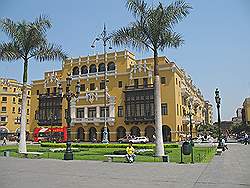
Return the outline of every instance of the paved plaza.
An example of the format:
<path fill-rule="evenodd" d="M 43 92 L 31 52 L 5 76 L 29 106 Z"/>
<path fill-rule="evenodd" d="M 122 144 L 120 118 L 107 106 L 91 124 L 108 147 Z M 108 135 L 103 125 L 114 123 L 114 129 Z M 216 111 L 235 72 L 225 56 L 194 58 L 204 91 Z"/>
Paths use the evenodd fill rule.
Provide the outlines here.
<path fill-rule="evenodd" d="M 224 152 L 221 156 L 215 156 L 213 160 L 210 164 L 179 164 L 169 163 L 142 163 L 140 162 L 132 164 L 124 163 L 110 163 L 98 161 L 69 161 L 46 159 L 23 159 L 0 157 L 0 188 L 46 188 L 64 188 L 62 187 L 73 188 L 81 187 L 88 188 L 125 188 L 129 187 L 142 188 L 168 187 L 175 188 L 208 188 L 212 187 L 221 188 L 245 188 L 250 187 L 250 145 L 235 144 L 229 144 L 229 150 Z"/>

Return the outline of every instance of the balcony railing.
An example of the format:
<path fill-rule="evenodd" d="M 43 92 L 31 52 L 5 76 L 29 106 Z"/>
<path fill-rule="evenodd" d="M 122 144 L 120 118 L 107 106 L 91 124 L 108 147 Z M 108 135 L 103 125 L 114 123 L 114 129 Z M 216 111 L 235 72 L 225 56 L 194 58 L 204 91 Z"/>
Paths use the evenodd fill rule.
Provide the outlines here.
<path fill-rule="evenodd" d="M 125 90 L 128 90 L 126 91 L 131 90 L 142 90 L 149 89 L 153 89 L 154 85 L 153 87 L 153 84 L 146 84 L 148 85 L 144 84 L 146 85 L 139 85 L 125 86 Z"/>
<path fill-rule="evenodd" d="M 144 116 L 135 116 L 131 117 L 125 117 L 125 123 L 131 123 L 146 122 L 144 123 L 149 122 L 153 122 L 155 121 L 155 117 L 153 116 L 146 116 L 148 117 Z"/>
<path fill-rule="evenodd" d="M 105 119 L 104 117 L 89 117 L 87 118 L 72 118 L 72 123 L 85 123 L 83 124 L 92 123 L 96 124 L 103 123 L 104 123 Z M 111 125 L 113 125 L 115 120 L 115 117 L 106 117 L 106 122 L 110 124 Z"/>

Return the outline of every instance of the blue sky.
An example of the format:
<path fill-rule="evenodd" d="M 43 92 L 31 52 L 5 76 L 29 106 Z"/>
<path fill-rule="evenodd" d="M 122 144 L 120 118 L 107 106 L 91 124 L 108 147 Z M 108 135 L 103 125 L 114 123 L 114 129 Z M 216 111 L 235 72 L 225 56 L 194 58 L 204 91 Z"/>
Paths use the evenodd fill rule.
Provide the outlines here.
<path fill-rule="evenodd" d="M 195 83 L 201 90 L 205 98 L 210 100 L 215 108 L 214 97 L 214 91 L 217 86 L 220 90 L 222 101 L 222 120 L 229 120 L 234 116 L 236 108 L 242 106 L 244 98 L 250 97 L 250 77 L 249 77 L 250 65 L 250 0 L 187 0 L 193 7 L 191 14 L 182 22 L 176 26 L 176 31 L 182 33 L 185 40 L 185 45 L 177 49 L 167 49 L 160 55 L 165 55 L 171 60 L 176 62 L 178 66 L 184 68 L 192 77 Z M 60 44 L 70 57 L 75 57 L 88 55 L 93 55 L 95 52 L 90 46 L 94 38 L 102 31 L 103 23 L 106 23 L 108 30 L 112 31 L 126 25 L 134 19 L 126 9 L 124 0 L 76 0 L 72 1 L 60 0 L 44 0 L 40 1 L 28 0 L 0 0 L 0 18 L 8 17 L 16 21 L 24 19 L 31 21 L 36 17 L 42 14 L 49 16 L 53 24 L 53 28 L 48 31 L 48 37 L 49 41 Z M 31 61 L 29 67 L 29 82 L 38 79 L 42 79 L 45 71 L 61 69 L 61 62 L 39 62 Z M 16 62 L 0 62 L 0 77 L 9 77 L 21 81 L 23 68 L 20 60 Z M 126 48 L 135 53 L 137 58 L 148 57 L 152 54 L 148 52 L 141 53 L 135 50 Z M 8 40 L 4 34 L 0 31 L 0 42 Z M 150 5 L 159 1 L 153 0 L 147 0 Z M 102 52 L 101 47 L 97 47 L 96 51 Z M 165 4 L 173 1 L 161 0 Z M 214 120 L 218 119 L 214 110 Z M 117 48 L 113 48 L 117 50 L 122 50 Z"/>

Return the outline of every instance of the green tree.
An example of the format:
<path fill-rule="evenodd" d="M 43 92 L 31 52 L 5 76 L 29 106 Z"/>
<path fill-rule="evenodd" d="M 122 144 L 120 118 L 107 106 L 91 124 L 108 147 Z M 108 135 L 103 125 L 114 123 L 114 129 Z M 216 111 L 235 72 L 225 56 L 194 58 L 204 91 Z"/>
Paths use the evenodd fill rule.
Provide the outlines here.
<path fill-rule="evenodd" d="M 28 67 L 29 61 L 32 57 L 41 62 L 47 60 L 57 60 L 65 59 L 66 55 L 63 51 L 60 46 L 53 44 L 48 42 L 46 38 L 46 31 L 52 27 L 51 21 L 46 17 L 44 16 L 39 16 L 34 22 L 30 22 L 24 21 L 15 22 L 8 18 L 0 19 L 0 29 L 10 38 L 9 42 L 0 43 L 0 60 L 5 61 L 22 60 L 24 68 L 23 77 L 22 99 L 21 112 L 20 138 L 19 147 L 19 152 L 26 152 L 26 114 L 27 92 L 27 81 Z"/>
<path fill-rule="evenodd" d="M 162 129 L 161 106 L 160 85 L 160 81 L 158 63 L 158 51 L 162 51 L 166 48 L 176 48 L 183 44 L 184 41 L 180 34 L 176 33 L 174 30 L 174 26 L 186 17 L 189 13 L 192 7 L 184 1 L 179 0 L 167 6 L 163 6 L 163 4 L 159 2 L 158 6 L 148 6 L 146 2 L 142 0 L 127 0 L 126 5 L 129 11 L 134 15 L 135 21 L 131 23 L 128 27 L 123 27 L 113 33 L 113 43 L 118 46 L 126 45 L 143 50 L 152 50 L 154 57 L 154 91 L 155 113 L 156 142 L 156 155 L 160 156 L 164 155 L 164 151 L 162 135 Z"/>

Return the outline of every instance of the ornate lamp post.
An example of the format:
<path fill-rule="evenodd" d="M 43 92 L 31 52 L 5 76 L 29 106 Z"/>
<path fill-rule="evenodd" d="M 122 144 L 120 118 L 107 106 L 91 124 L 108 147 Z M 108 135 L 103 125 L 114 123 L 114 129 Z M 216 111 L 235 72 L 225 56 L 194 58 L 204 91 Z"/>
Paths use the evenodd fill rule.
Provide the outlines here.
<path fill-rule="evenodd" d="M 104 80 L 101 81 L 104 83 L 104 125 L 103 138 L 102 143 L 109 143 L 108 137 L 107 122 L 107 110 L 106 112 L 107 106 L 107 81 L 108 83 L 107 76 L 107 67 L 106 65 L 107 59 L 106 60 L 107 56 L 106 49 L 107 43 L 111 38 L 111 36 L 107 35 L 106 27 L 104 23 L 104 28 L 102 32 L 93 42 L 91 46 L 93 49 L 95 46 L 95 42 L 100 41 L 100 39 L 103 43 L 104 59 L 105 68 L 104 75 Z M 110 49 L 112 49 L 111 45 L 109 48 Z"/>
<path fill-rule="evenodd" d="M 218 135 L 219 133 L 218 138 L 218 148 L 222 148 L 221 137 L 221 126 L 220 111 L 220 105 L 221 99 L 219 95 L 219 91 L 218 88 L 216 88 L 215 93 L 215 100 L 217 104 L 218 120 Z"/>
<path fill-rule="evenodd" d="M 192 104 L 192 99 L 190 99 L 188 106 L 189 111 L 188 116 L 189 114 L 190 128 L 190 140 L 191 154 L 191 163 L 194 163 L 193 154 L 193 148 L 192 133 L 192 126 L 193 128 L 192 121 L 192 107 L 191 102 Z"/>
<path fill-rule="evenodd" d="M 64 160 L 73 160 L 73 154 L 71 148 L 71 114 L 70 103 L 72 98 L 78 98 L 78 97 L 80 93 L 80 84 L 78 80 L 76 87 L 75 88 L 76 92 L 75 94 L 70 91 L 70 88 L 72 80 L 69 74 L 68 77 L 66 79 L 67 86 L 66 87 L 66 92 L 64 95 L 62 92 L 62 88 L 61 84 L 59 84 L 58 91 L 59 91 L 59 95 L 63 97 L 61 98 L 66 98 L 67 102 L 67 114 L 66 112 L 65 117 L 67 124 L 67 135 L 66 150 L 64 156 Z"/>

